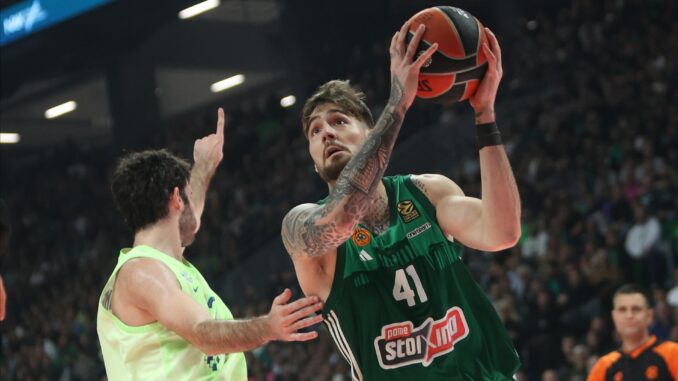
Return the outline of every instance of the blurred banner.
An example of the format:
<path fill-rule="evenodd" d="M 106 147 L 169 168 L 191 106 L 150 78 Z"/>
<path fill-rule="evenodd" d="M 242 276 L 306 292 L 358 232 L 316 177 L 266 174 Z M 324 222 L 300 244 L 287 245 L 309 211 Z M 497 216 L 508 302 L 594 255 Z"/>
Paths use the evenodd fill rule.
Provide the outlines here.
<path fill-rule="evenodd" d="M 76 1 L 62 0 L 27 0 L 0 10 L 0 18 L 2 26 L 0 30 L 0 46 L 3 46 L 11 42 L 29 35 L 43 29 L 74 17 L 80 14 L 110 2 L 113 0 L 80 0 Z"/>

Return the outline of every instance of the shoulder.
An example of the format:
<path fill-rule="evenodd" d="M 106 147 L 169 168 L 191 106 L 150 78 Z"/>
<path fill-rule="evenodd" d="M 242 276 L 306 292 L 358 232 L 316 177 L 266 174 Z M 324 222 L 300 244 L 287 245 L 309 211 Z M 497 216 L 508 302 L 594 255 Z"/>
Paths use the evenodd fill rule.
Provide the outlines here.
<path fill-rule="evenodd" d="M 313 216 L 317 217 L 317 213 L 321 210 L 323 206 L 319 204 L 305 203 L 295 207 L 288 212 L 283 219 L 281 230 L 281 237 L 284 245 L 289 254 L 292 255 L 304 252 L 302 243 L 305 233 L 308 229 L 308 222 L 313 220 Z"/>
<path fill-rule="evenodd" d="M 620 352 L 614 351 L 607 354 L 602 357 L 597 361 L 592 369 L 590 374 L 587 380 L 590 381 L 604 380 L 605 374 L 610 367 L 621 357 Z"/>
<path fill-rule="evenodd" d="M 451 196 L 464 196 L 463 190 L 453 181 L 444 175 L 436 174 L 420 174 L 416 175 L 411 175 L 410 179 L 415 186 L 434 204 L 442 197 Z"/>
<path fill-rule="evenodd" d="M 657 345 L 654 350 L 665 358 L 667 359 L 678 358 L 678 343 L 671 341 L 664 341 Z"/>
<path fill-rule="evenodd" d="M 283 220 L 283 225 L 287 222 L 291 222 L 304 216 L 310 215 L 310 214 L 319 209 L 322 208 L 322 205 L 313 203 L 305 203 L 296 206 L 289 211 L 285 216 Z"/>
<path fill-rule="evenodd" d="M 135 296 L 152 295 L 158 292 L 163 292 L 172 286 L 178 287 L 179 283 L 175 275 L 167 266 L 157 259 L 149 258 L 137 258 L 127 261 L 120 269 L 116 278 L 116 292 L 120 291 L 126 295 L 133 297 Z"/>
<path fill-rule="evenodd" d="M 659 354 L 666 362 L 669 368 L 670 373 L 675 380 L 678 380 L 678 361 L 673 360 L 678 358 L 678 343 L 671 341 L 664 341 L 655 348 L 655 352 Z"/>
<path fill-rule="evenodd" d="M 621 355 L 618 351 L 614 351 L 605 355 L 599 359 L 598 363 L 606 365 L 606 367 L 608 367 L 616 362 L 621 356 Z"/>
<path fill-rule="evenodd" d="M 283 240 L 287 246 L 288 241 L 292 240 L 299 236 L 305 223 L 309 220 L 312 215 L 322 209 L 322 205 L 318 204 L 307 203 L 298 205 L 290 210 L 283 219 L 282 224 L 281 233 Z"/>

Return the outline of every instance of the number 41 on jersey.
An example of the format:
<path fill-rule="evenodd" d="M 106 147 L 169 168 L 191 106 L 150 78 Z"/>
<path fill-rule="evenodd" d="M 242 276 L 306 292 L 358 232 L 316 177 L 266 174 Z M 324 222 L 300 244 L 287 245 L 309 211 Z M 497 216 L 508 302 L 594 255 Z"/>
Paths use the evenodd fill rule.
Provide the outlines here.
<path fill-rule="evenodd" d="M 411 287 L 407 276 L 411 277 L 417 291 L 417 295 L 420 303 L 425 303 L 428 299 L 416 270 L 413 265 L 409 265 L 406 269 L 398 269 L 395 273 L 395 277 L 393 291 L 393 296 L 396 301 L 406 300 L 409 307 L 416 305 L 415 294 Z"/>

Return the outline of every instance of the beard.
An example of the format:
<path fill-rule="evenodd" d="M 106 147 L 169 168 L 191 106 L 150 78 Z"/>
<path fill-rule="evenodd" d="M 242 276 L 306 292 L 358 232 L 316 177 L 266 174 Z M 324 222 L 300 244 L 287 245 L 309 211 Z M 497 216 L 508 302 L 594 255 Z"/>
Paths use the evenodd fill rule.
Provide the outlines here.
<path fill-rule="evenodd" d="M 340 157 L 334 158 L 329 158 L 325 160 L 326 165 L 322 168 L 318 169 L 318 172 L 321 178 L 326 182 L 332 182 L 336 181 L 344 168 L 351 158 L 351 155 L 341 155 Z"/>
<path fill-rule="evenodd" d="M 197 220 L 191 206 L 190 202 L 185 202 L 185 207 L 180 217 L 179 222 L 179 230 L 181 243 L 182 247 L 187 247 L 193 243 L 195 239 L 197 224 Z"/>

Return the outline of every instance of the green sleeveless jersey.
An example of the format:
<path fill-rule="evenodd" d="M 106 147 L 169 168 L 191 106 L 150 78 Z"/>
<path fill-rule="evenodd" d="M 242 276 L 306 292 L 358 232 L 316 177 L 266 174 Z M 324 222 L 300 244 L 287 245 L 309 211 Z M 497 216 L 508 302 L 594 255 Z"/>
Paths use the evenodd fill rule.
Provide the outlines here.
<path fill-rule="evenodd" d="M 183 291 L 209 312 L 213 318 L 223 320 L 233 320 L 232 314 L 217 294 L 213 292 L 198 270 L 185 260 L 180 261 L 148 246 L 138 246 L 131 249 L 121 249 L 117 265 L 105 286 L 99 300 L 97 319 L 97 331 L 108 378 L 112 381 L 125 380 L 218 380 L 241 381 L 247 380 L 245 357 L 243 353 L 234 353 L 209 356 L 175 333 L 157 322 L 142 326 L 128 326 L 117 318 L 111 311 L 111 296 L 117 273 L 124 263 L 135 258 L 152 258 L 165 264 L 175 275 Z"/>
<path fill-rule="evenodd" d="M 409 381 L 420 380 L 497 381 L 512 380 L 520 364 L 516 351 L 491 303 L 473 279 L 460 258 L 460 246 L 444 235 L 437 222 L 434 208 L 427 198 L 411 181 L 409 176 L 383 177 L 390 209 L 390 227 L 381 236 L 375 236 L 364 225 L 358 225 L 352 237 L 338 248 L 334 278 L 330 294 L 323 308 L 325 323 L 339 350 L 349 363 L 354 380 L 398 380 Z"/>

